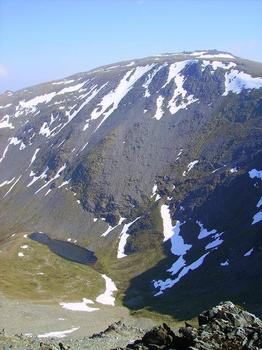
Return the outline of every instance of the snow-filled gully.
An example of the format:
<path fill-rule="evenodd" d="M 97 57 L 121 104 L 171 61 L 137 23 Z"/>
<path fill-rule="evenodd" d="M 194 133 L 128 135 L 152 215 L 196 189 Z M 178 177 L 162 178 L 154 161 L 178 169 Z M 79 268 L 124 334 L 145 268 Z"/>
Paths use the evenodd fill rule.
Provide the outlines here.
<path fill-rule="evenodd" d="M 210 236 L 212 240 L 205 246 L 205 250 L 202 255 L 192 262 L 188 263 L 186 257 L 187 253 L 192 247 L 192 245 L 185 242 L 180 232 L 181 226 L 185 225 L 185 222 L 181 223 L 178 219 L 173 227 L 170 211 L 168 205 L 163 204 L 160 209 L 160 213 L 163 221 L 163 233 L 164 237 L 163 241 L 165 242 L 169 241 L 171 245 L 171 253 L 177 257 L 177 259 L 167 271 L 172 277 L 170 277 L 165 280 L 154 280 L 152 281 L 154 288 L 158 291 L 153 295 L 158 296 L 163 294 L 166 289 L 171 288 L 176 284 L 191 271 L 198 269 L 204 262 L 206 258 L 210 253 L 211 250 L 215 249 L 224 242 L 220 236 L 224 233 L 219 233 L 215 230 L 207 231 L 199 220 L 197 223 L 199 226 L 200 232 L 197 238 L 201 240 Z"/>

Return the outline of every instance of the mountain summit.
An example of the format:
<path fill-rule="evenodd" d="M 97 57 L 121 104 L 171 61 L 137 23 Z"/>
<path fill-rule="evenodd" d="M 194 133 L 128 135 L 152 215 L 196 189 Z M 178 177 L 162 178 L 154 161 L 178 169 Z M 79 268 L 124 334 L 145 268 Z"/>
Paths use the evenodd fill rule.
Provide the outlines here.
<path fill-rule="evenodd" d="M 180 319 L 188 318 L 222 299 L 230 299 L 240 304 L 247 304 L 251 311 L 262 315 L 260 287 L 262 282 L 260 267 L 262 259 L 261 213 L 262 165 L 262 64 L 242 59 L 229 53 L 212 50 L 160 55 L 118 63 L 14 92 L 6 92 L 0 96 L 0 166 L 1 224 L 0 241 L 5 242 L 12 234 L 20 232 L 43 232 L 52 238 L 76 243 L 92 250 L 98 259 L 93 268 L 108 274 L 114 281 L 118 290 L 118 299 L 133 310 L 144 308 L 173 315 Z"/>

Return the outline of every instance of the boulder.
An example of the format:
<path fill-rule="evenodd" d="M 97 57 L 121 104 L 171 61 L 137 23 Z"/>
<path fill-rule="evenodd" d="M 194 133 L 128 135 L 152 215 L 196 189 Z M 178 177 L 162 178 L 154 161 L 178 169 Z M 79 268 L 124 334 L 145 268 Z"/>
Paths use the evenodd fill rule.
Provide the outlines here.
<path fill-rule="evenodd" d="M 201 313 L 198 317 L 199 327 L 196 328 L 185 322 L 185 327 L 181 327 L 176 334 L 173 330 L 164 323 L 161 326 L 155 327 L 144 335 L 142 339 L 128 345 L 126 349 L 145 350 L 170 349 L 183 350 L 258 350 L 262 350 L 262 321 L 254 315 L 242 309 L 231 302 L 227 301 L 220 304 L 208 310 Z"/>
<path fill-rule="evenodd" d="M 142 339 L 143 344 L 147 346 L 155 345 L 160 346 L 170 346 L 173 342 L 175 335 L 173 331 L 172 331 L 164 322 L 162 326 L 155 327 L 144 335 Z"/>

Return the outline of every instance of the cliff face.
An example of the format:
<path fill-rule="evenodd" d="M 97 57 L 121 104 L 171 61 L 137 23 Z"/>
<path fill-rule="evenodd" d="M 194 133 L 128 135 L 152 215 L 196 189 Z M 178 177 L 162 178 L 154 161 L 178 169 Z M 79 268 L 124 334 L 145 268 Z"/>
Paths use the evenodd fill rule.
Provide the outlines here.
<path fill-rule="evenodd" d="M 178 318 L 187 318 L 201 307 L 225 298 L 248 303 L 252 309 L 260 312 L 261 298 L 258 291 L 262 281 L 259 272 L 261 257 L 261 167 L 262 65 L 235 57 L 227 53 L 211 51 L 156 56 L 107 66 L 61 80 L 39 85 L 12 93 L 8 92 L 0 96 L 0 152 L 1 236 L 3 240 L 12 233 L 42 231 L 54 238 L 76 240 L 92 249 L 98 258 L 99 268 L 110 272 L 120 289 L 120 298 L 131 308 L 149 307 L 160 312 L 176 314 Z M 192 311 L 188 307 L 188 298 L 193 299 Z"/>

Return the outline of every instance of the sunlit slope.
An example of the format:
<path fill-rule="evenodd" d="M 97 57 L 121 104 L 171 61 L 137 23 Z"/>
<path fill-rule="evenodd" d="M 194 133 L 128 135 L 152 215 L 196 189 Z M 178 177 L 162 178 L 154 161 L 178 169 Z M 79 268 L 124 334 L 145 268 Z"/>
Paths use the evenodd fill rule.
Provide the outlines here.
<path fill-rule="evenodd" d="M 0 245 L 0 292 L 4 294 L 7 298 L 23 299 L 56 303 L 66 301 L 75 301 L 84 298 L 94 299 L 99 294 L 103 292 L 104 284 L 100 274 L 91 267 L 71 262 L 59 257 L 50 251 L 47 246 L 37 243 L 25 237 L 24 234 L 18 234 L 8 239 L 5 243 Z"/>

